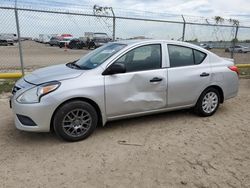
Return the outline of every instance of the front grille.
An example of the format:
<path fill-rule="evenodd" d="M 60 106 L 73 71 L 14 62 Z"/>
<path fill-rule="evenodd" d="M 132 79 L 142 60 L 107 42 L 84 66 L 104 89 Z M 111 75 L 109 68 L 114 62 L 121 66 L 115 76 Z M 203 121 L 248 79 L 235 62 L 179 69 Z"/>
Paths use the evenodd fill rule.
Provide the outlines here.
<path fill-rule="evenodd" d="M 12 94 L 14 95 L 17 91 L 21 89 L 20 87 L 14 86 L 12 90 Z"/>

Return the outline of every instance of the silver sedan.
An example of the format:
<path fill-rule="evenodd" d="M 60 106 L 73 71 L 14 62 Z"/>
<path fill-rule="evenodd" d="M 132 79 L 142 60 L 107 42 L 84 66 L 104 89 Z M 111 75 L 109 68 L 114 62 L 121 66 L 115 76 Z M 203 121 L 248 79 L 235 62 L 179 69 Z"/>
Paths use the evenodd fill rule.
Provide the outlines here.
<path fill-rule="evenodd" d="M 21 79 L 16 83 L 13 89 L 13 95 L 10 101 L 14 114 L 16 127 L 21 130 L 39 132 L 47 132 L 54 130 L 59 137 L 69 141 L 76 141 L 81 140 L 89 136 L 95 129 L 98 124 L 104 125 L 109 121 L 125 118 L 175 110 L 180 109 L 193 109 L 199 116 L 210 116 L 214 114 L 218 108 L 220 103 L 237 95 L 238 89 L 238 70 L 232 59 L 224 59 L 203 48 L 187 43 L 174 41 L 156 40 L 142 40 L 138 41 L 121 41 L 107 44 L 95 50 L 78 60 L 70 63 L 48 67 L 37 70 Z"/>

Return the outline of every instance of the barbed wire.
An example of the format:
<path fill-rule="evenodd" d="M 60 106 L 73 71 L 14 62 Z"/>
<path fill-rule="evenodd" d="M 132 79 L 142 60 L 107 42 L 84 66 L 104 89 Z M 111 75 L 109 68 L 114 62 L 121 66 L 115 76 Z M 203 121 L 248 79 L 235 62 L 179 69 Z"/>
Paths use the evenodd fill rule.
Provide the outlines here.
<path fill-rule="evenodd" d="M 63 2 L 56 0 L 51 1 L 47 0 L 37 0 L 37 3 L 32 0 L 17 0 L 17 6 L 21 8 L 26 7 L 34 9 L 58 10 L 63 11 L 67 11 L 84 12 L 88 14 L 92 14 L 93 12 L 93 5 L 87 4 L 82 4 L 74 2 L 72 3 L 67 2 Z M 163 20 L 176 21 L 182 22 L 183 21 L 181 15 L 165 12 L 144 11 L 140 10 L 121 8 L 117 7 L 113 7 L 116 16 L 124 17 L 146 18 Z M 200 24 L 219 24 L 217 23 L 216 22 L 216 17 L 209 17 L 199 16 L 187 15 L 183 15 L 185 18 L 187 23 L 188 22 Z M 2 0 L 0 4 L 3 6 L 15 6 L 15 0 Z M 250 18 L 240 18 L 239 21 L 241 26 L 250 26 Z M 223 23 L 227 25 L 233 25 L 232 20 L 232 19 L 226 17 L 226 18 L 222 19 L 225 21 Z"/>

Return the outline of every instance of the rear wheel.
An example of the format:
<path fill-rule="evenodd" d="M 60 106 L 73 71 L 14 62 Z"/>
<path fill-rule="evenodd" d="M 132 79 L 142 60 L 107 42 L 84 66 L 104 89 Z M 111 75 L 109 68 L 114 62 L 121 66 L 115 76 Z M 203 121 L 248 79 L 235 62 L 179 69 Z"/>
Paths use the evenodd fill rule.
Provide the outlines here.
<path fill-rule="evenodd" d="M 219 106 L 220 102 L 220 97 L 219 93 L 216 89 L 212 88 L 208 88 L 203 92 L 198 100 L 198 101 L 195 107 L 195 112 L 200 116 L 201 116 L 205 117 L 213 115 L 217 110 Z"/>
<path fill-rule="evenodd" d="M 98 119 L 98 117 L 95 109 L 93 106 L 86 102 L 77 100 L 78 101 L 72 101 L 65 104 L 58 109 L 54 117 L 53 123 L 54 129 L 57 135 L 63 139 L 67 141 L 77 141 L 82 140 L 88 137 L 95 129 L 97 125 Z"/>

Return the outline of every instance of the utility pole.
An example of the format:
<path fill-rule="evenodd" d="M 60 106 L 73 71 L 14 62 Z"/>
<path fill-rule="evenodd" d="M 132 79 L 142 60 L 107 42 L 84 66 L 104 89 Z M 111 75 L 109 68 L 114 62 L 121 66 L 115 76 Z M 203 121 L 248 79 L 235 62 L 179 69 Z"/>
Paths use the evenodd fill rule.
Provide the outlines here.
<path fill-rule="evenodd" d="M 116 20 L 114 12 L 112 7 L 110 7 L 111 13 L 112 11 L 113 19 L 113 37 L 112 35 L 113 41 L 115 41 L 115 37 L 116 25 Z"/>
<path fill-rule="evenodd" d="M 14 9 L 15 13 L 16 26 L 17 30 L 18 42 L 19 50 L 19 54 L 21 66 L 22 76 L 24 76 L 25 72 L 24 74 L 24 70 L 23 55 L 21 41 L 20 30 L 19 21 L 17 7 L 17 0 L 15 0 L 15 11 Z"/>
<path fill-rule="evenodd" d="M 103 7 L 96 5 L 94 5 L 93 9 L 95 16 L 97 13 L 97 15 L 101 13 L 106 14 L 108 14 L 107 10 L 110 10 L 112 14 L 113 21 L 112 32 L 112 40 L 115 41 L 116 25 L 116 19 L 115 14 L 112 7 Z M 102 17 L 102 15 L 98 15 L 101 17 Z"/>
<path fill-rule="evenodd" d="M 235 35 L 233 41 L 233 48 L 231 52 L 231 58 L 233 59 L 234 58 L 234 54 L 235 46 L 237 38 L 239 27 L 238 23 L 236 26 L 236 28 Z"/>
<path fill-rule="evenodd" d="M 183 27 L 182 40 L 183 42 L 185 40 L 185 36 L 186 22 L 184 16 L 182 14 L 183 23 Z"/>

